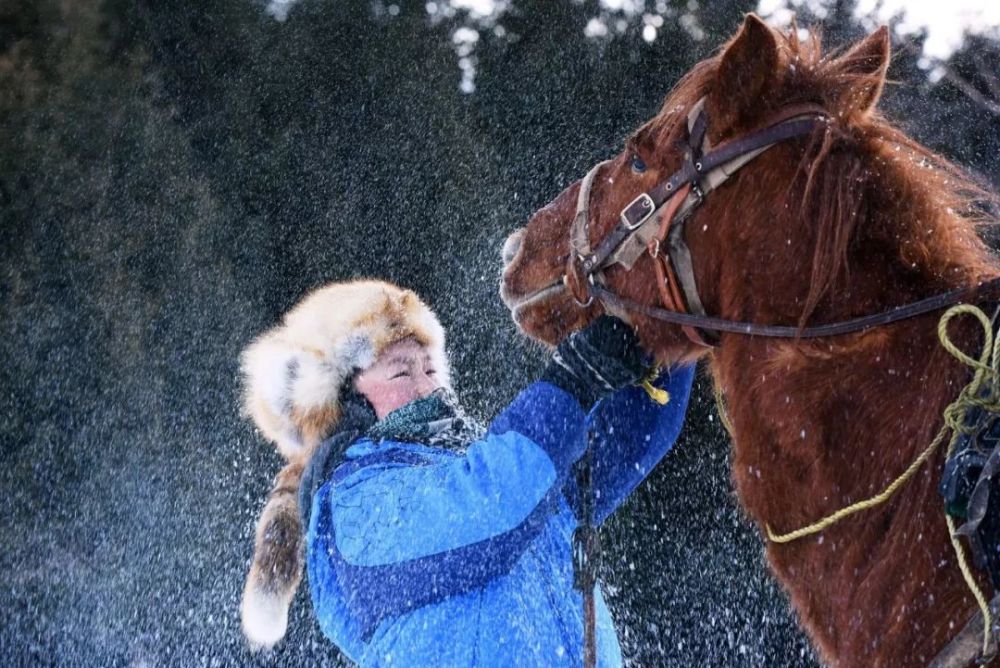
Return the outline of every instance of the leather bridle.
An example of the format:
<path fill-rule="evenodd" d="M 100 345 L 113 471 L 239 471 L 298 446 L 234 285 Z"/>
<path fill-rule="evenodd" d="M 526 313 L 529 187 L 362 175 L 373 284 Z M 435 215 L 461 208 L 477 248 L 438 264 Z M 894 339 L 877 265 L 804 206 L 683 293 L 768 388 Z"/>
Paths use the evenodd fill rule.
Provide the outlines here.
<path fill-rule="evenodd" d="M 652 189 L 637 196 L 621 211 L 616 227 L 592 249 L 589 237 L 591 186 L 608 160 L 595 165 L 582 181 L 570 233 L 571 253 L 561 282 L 579 306 L 588 307 L 596 298 L 607 311 L 626 320 L 633 313 L 679 325 L 691 341 L 702 346 L 715 346 L 720 332 L 779 338 L 815 338 L 856 332 L 934 311 L 1000 287 L 1000 277 L 965 289 L 956 289 L 867 316 L 810 327 L 759 324 L 736 321 L 707 315 L 697 289 L 690 252 L 684 240 L 684 224 L 708 194 L 721 186 L 728 178 L 762 153 L 781 142 L 811 134 L 817 127 L 830 121 L 827 112 L 816 104 L 795 105 L 780 112 L 767 126 L 712 148 L 707 138 L 708 119 L 703 98 L 692 107 L 687 118 L 686 145 L 682 167 Z M 619 296 L 607 288 L 604 270 L 619 264 L 629 271 L 643 253 L 648 253 L 654 262 L 661 307 L 645 305 Z"/>

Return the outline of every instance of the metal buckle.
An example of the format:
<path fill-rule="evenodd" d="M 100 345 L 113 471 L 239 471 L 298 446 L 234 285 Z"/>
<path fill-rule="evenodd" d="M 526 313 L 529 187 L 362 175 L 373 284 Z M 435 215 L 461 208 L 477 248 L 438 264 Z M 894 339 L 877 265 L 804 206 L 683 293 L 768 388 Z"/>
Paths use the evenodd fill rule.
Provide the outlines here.
<path fill-rule="evenodd" d="M 699 206 L 704 202 L 705 198 L 705 194 L 702 188 L 699 180 L 694 180 L 691 184 L 691 191 L 696 197 L 696 202 L 692 208 Z"/>
<path fill-rule="evenodd" d="M 625 228 L 629 231 L 635 230 L 650 218 L 655 212 L 655 203 L 648 193 L 644 192 L 634 199 L 628 206 L 623 209 L 620 215 L 620 219 Z M 633 214 L 640 216 L 633 224 L 631 219 Z"/>

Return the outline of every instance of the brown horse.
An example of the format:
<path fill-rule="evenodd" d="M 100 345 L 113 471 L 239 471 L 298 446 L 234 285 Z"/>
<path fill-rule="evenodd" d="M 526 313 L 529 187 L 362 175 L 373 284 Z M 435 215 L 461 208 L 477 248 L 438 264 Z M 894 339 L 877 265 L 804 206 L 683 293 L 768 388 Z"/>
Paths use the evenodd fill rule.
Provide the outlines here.
<path fill-rule="evenodd" d="M 631 135 L 621 153 L 601 169 L 590 190 L 589 243 L 596 244 L 618 225 L 620 211 L 680 168 L 690 109 L 704 97 L 711 146 L 750 133 L 795 104 L 822 107 L 827 118 L 808 134 L 778 144 L 741 169 L 697 208 L 683 230 L 706 313 L 744 322 L 801 326 L 845 320 L 1000 276 L 1000 267 L 976 234 L 974 199 L 984 194 L 955 167 L 895 129 L 876 110 L 889 63 L 889 35 L 884 27 L 841 54 L 822 55 L 817 35 L 800 41 L 795 31 L 781 35 L 750 14 L 738 34 L 717 55 L 698 64 L 674 87 L 659 113 Z M 939 312 L 845 336 L 814 339 L 775 339 L 723 333 L 714 350 L 692 343 L 678 328 L 633 311 L 629 316 L 645 347 L 665 363 L 710 355 L 710 373 L 727 398 L 733 431 L 733 478 L 740 500 L 757 526 L 788 532 L 882 490 L 927 446 L 941 425 L 942 411 L 968 380 L 968 370 L 943 351 L 935 335 Z M 977 610 L 950 544 L 937 487 L 944 457 L 940 450 L 891 500 L 801 541 L 767 545 L 768 562 L 788 592 L 799 619 L 827 664 L 841 666 L 927 665 Z M 581 185 L 578 181 L 532 217 L 505 245 L 502 295 L 518 325 L 529 335 L 552 344 L 596 317 L 602 310 L 599 300 L 585 306 L 559 285 L 571 256 L 570 230 Z M 606 271 L 607 289 L 638 303 L 661 306 L 652 258 L 643 254 L 629 271 L 619 265 Z M 981 343 L 978 325 L 960 321 L 951 327 L 954 341 L 968 351 Z"/>

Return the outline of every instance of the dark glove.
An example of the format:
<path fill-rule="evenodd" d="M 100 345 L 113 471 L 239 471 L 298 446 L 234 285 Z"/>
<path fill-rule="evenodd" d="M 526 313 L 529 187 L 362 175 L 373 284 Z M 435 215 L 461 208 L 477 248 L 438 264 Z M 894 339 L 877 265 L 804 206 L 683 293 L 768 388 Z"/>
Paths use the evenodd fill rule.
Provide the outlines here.
<path fill-rule="evenodd" d="M 641 348 L 638 339 L 631 327 L 619 319 L 605 314 L 579 332 L 575 332 L 559 344 L 541 378 L 573 395 L 585 409 L 589 409 L 601 398 L 642 378 L 652 361 Z"/>

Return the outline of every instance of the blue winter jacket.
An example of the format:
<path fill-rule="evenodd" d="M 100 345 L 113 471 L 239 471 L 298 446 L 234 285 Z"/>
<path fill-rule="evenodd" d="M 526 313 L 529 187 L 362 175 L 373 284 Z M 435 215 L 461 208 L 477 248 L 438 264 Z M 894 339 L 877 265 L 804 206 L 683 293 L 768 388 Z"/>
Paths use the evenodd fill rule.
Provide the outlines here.
<path fill-rule="evenodd" d="M 574 397 L 548 383 L 538 382 L 525 389 L 491 424 L 485 437 L 462 453 L 415 444 L 359 439 L 346 452 L 346 459 L 313 497 L 307 540 L 307 568 L 313 606 L 322 630 L 348 657 L 363 667 L 577 667 L 582 665 L 582 596 L 572 587 L 571 538 L 576 525 L 577 489 L 571 466 L 585 452 L 587 429 L 593 434 L 592 455 L 595 522 L 603 522 L 671 448 L 681 428 L 694 371 L 687 366 L 662 375 L 655 384 L 668 390 L 672 400 L 661 408 L 638 387 L 625 388 L 597 404 L 588 417 Z M 621 653 L 613 623 L 600 590 L 595 588 L 599 667 L 621 666 Z"/>

